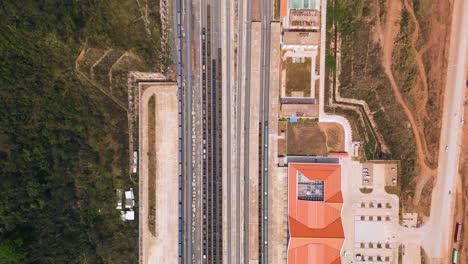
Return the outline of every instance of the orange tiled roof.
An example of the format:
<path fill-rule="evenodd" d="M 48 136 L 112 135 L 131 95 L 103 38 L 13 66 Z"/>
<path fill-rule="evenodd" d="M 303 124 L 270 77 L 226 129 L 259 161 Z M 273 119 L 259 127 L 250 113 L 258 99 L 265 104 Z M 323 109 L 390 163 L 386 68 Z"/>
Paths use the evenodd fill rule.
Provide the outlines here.
<path fill-rule="evenodd" d="M 288 4 L 288 0 L 281 0 L 280 3 L 280 15 L 281 17 L 285 17 L 287 16 Z"/>
<path fill-rule="evenodd" d="M 300 264 L 304 263 L 318 263 L 316 264 L 340 263 L 340 252 L 344 238 L 344 234 L 340 215 L 343 201 L 341 190 L 341 169 L 340 165 L 330 164 L 289 164 L 289 224 L 290 238 L 288 250 L 288 263 Z M 298 172 L 310 180 L 319 180 L 324 182 L 324 194 L 323 201 L 312 201 L 298 200 L 297 196 L 297 186 Z"/>

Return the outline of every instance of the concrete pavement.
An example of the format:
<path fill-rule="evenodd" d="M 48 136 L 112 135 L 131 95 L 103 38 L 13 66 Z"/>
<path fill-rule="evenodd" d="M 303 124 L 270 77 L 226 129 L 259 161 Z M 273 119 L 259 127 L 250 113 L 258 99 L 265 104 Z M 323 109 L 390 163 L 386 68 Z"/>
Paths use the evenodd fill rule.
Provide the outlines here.
<path fill-rule="evenodd" d="M 445 92 L 439 155 L 439 166 L 437 170 L 437 181 L 432 193 L 431 210 L 429 219 L 423 227 L 418 229 L 399 227 L 399 241 L 410 243 L 417 243 L 423 246 L 426 252 L 431 259 L 431 263 L 443 263 L 450 259 L 451 251 L 449 247 L 453 236 L 454 195 L 450 194 L 456 190 L 458 175 L 458 165 L 460 150 L 460 142 L 462 133 L 462 126 L 460 120 L 462 112 L 465 88 L 464 70 L 466 66 L 466 60 L 468 41 L 468 2 L 461 0 L 456 0 L 454 4 L 452 22 L 450 48 L 448 61 L 447 78 Z M 444 151 L 446 146 L 448 146 L 448 151 Z"/>
<path fill-rule="evenodd" d="M 325 99 L 325 64 L 326 48 L 320 48 L 320 75 L 319 87 L 320 91 L 319 96 L 319 122 L 333 122 L 341 124 L 344 128 L 345 132 L 345 151 L 350 153 L 353 148 L 352 143 L 352 131 L 351 126 L 348 120 L 342 116 L 330 115 L 326 114 L 324 109 Z M 320 47 L 326 47 L 326 24 L 327 0 L 322 0 L 321 9 L 321 40 Z"/>
<path fill-rule="evenodd" d="M 144 88 L 139 85 L 140 121 L 140 166 L 139 170 L 140 176 L 140 215 L 139 219 L 141 228 L 141 263 L 177 263 L 178 259 L 178 226 L 174 224 L 178 218 L 177 182 L 178 178 L 177 140 L 178 136 L 177 109 L 177 85 L 173 83 L 154 83 L 154 85 L 149 84 L 140 92 Z M 150 175 L 149 162 L 149 142 L 154 142 L 156 154 L 155 168 L 155 175 Z M 154 212 L 150 212 L 149 203 L 149 192 L 152 188 L 148 186 L 150 177 L 155 177 L 155 205 Z M 150 111 L 154 111 L 155 117 L 155 138 L 149 138 L 151 125 L 149 119 Z M 154 216 L 155 231 L 153 236 L 148 224 L 150 216 Z M 155 96 L 155 109 L 148 109 L 148 103 L 152 96 Z"/>
<path fill-rule="evenodd" d="M 462 112 L 465 88 L 465 67 L 468 44 L 468 1 L 455 0 L 453 10 L 450 47 L 445 92 L 439 155 L 439 166 L 437 172 L 437 182 L 432 195 L 430 218 L 420 232 L 413 236 L 418 237 L 427 253 L 431 258 L 431 263 L 442 263 L 450 258 L 451 251 L 449 246 L 453 236 L 453 230 L 452 226 L 454 211 L 454 195 L 449 194 L 456 190 L 458 175 L 458 164 L 459 158 L 462 127 L 460 120 L 460 116 Z M 403 229 L 401 240 L 415 239 L 408 234 L 408 229 Z M 448 152 L 445 151 L 445 146 L 448 146 Z"/>
<path fill-rule="evenodd" d="M 453 11 L 450 48 L 445 93 L 439 156 L 439 162 L 437 182 L 432 194 L 431 211 L 430 218 L 422 228 L 407 228 L 396 226 L 396 241 L 402 243 L 410 243 L 422 245 L 430 257 L 432 263 L 442 263 L 449 259 L 451 251 L 449 247 L 452 237 L 452 226 L 454 206 L 454 199 L 450 193 L 456 189 L 458 174 L 458 164 L 460 149 L 461 128 L 460 119 L 463 103 L 465 86 L 464 73 L 468 43 L 468 2 L 461 0 L 455 0 Z M 352 149 L 351 134 L 351 127 L 349 123 L 344 117 L 327 115 L 324 111 L 324 78 L 320 78 L 320 85 L 319 118 L 320 122 L 336 122 L 342 124 L 345 129 L 345 149 L 348 153 Z M 326 0 L 322 0 L 321 46 L 325 48 L 326 10 Z M 324 73 L 325 49 L 321 49 L 320 62 L 321 73 Z M 445 152 L 445 146 L 448 146 L 449 151 Z"/>

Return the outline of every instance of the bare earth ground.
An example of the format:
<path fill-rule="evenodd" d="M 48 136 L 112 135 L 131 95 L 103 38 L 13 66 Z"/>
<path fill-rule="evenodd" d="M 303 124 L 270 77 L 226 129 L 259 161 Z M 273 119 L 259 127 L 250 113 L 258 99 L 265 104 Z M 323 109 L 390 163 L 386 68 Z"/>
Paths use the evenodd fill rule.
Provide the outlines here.
<path fill-rule="evenodd" d="M 336 123 L 327 123 L 305 122 L 300 122 L 296 123 L 288 123 L 286 133 L 287 142 L 286 143 L 288 155 L 313 155 L 326 156 L 330 151 L 335 152 L 344 151 L 344 130 L 342 126 Z M 283 122 L 281 125 L 284 126 Z"/>
<path fill-rule="evenodd" d="M 418 174 L 423 176 L 423 178 L 427 179 L 432 176 L 433 172 L 426 164 L 425 159 L 425 155 L 427 152 L 424 136 L 420 132 L 416 121 L 414 115 L 403 96 L 394 78 L 391 66 L 392 66 L 392 55 L 395 38 L 399 31 L 399 25 L 401 10 L 401 5 L 400 1 L 388 1 L 386 19 L 385 24 L 381 26 L 380 19 L 377 20 L 376 33 L 379 37 L 379 40 L 383 49 L 383 53 L 382 64 L 386 74 L 390 82 L 396 98 L 408 119 L 411 124 L 411 126 L 415 140 L 417 152 L 417 157 L 420 168 Z M 378 6 L 378 1 L 376 1 L 376 2 Z"/>
<path fill-rule="evenodd" d="M 140 208 L 141 241 L 142 263 L 177 263 L 178 257 L 177 246 L 177 237 L 178 231 L 177 218 L 178 214 L 177 181 L 178 177 L 177 170 L 177 87 L 175 83 L 161 83 L 156 85 L 150 86 L 143 91 L 141 102 L 141 112 L 140 180 L 141 193 Z M 147 225 L 148 217 L 148 183 L 148 146 L 149 142 L 148 135 L 148 101 L 152 95 L 155 95 L 155 106 L 156 118 L 155 132 L 156 155 L 157 159 L 156 164 L 156 191 L 158 194 L 156 197 L 156 208 L 154 213 L 156 226 L 156 236 L 152 235 Z"/>
<path fill-rule="evenodd" d="M 286 156 L 287 154 L 287 139 L 286 141 L 287 135 L 287 127 L 288 121 L 279 121 L 278 124 L 278 155 L 281 156 Z"/>
<path fill-rule="evenodd" d="M 446 67 L 446 53 L 445 48 L 448 43 L 448 27 L 450 23 L 450 1 L 441 1 L 432 4 L 421 0 L 418 7 L 421 11 L 422 6 L 426 9 L 425 14 L 432 17 L 427 21 L 423 21 L 425 30 L 430 32 L 429 38 L 425 40 L 420 28 L 420 23 L 417 19 L 412 3 L 408 0 L 404 0 L 402 4 L 400 1 L 387 1 L 385 19 L 385 23 L 378 18 L 375 29 L 375 33 L 383 49 L 382 65 L 398 102 L 410 122 L 416 145 L 418 166 L 416 168 L 416 175 L 415 179 L 416 186 L 413 204 L 419 213 L 427 216 L 430 206 L 430 197 L 432 189 L 432 179 L 435 175 L 435 169 L 437 165 L 438 147 L 442 106 L 442 94 L 444 90 Z M 417 70 L 417 78 L 409 93 L 402 92 L 402 87 L 392 66 L 395 62 L 395 45 L 399 45 L 396 38 L 400 32 L 400 23 L 402 19 L 402 11 L 408 12 L 411 21 L 410 28 L 413 29 L 411 36 L 411 50 L 414 57 L 414 63 Z M 377 12 L 380 10 L 379 1 L 375 1 Z M 425 197 L 423 202 L 419 204 L 421 196 Z"/>
<path fill-rule="evenodd" d="M 338 152 L 343 151 L 345 150 L 344 141 L 344 131 L 343 126 L 337 123 L 319 123 L 319 127 L 322 132 L 325 133 L 327 146 L 329 152 L 331 151 Z"/>
<path fill-rule="evenodd" d="M 270 71 L 270 107 L 269 111 L 270 116 L 269 121 L 269 177 L 268 188 L 269 192 L 268 199 L 269 203 L 268 208 L 268 240 L 269 256 L 268 263 L 286 263 L 288 236 L 287 201 L 287 169 L 282 167 L 277 167 L 278 161 L 277 138 L 278 127 L 279 99 L 280 80 L 279 82 L 280 72 L 280 48 L 279 44 L 280 36 L 280 23 L 271 23 L 271 40 Z"/>
<path fill-rule="evenodd" d="M 258 263 L 259 259 L 259 238 L 258 234 L 259 224 L 259 203 L 259 158 L 259 127 L 260 117 L 259 110 L 260 96 L 261 54 L 260 50 L 261 44 L 261 22 L 253 22 L 252 27 L 251 52 L 251 59 L 250 98 L 250 102 L 249 149 L 249 174 L 249 191 L 248 195 L 249 199 L 249 215 L 248 219 L 249 241 L 249 259 L 250 263 Z M 256 4 L 259 5 L 258 1 Z"/>
<path fill-rule="evenodd" d="M 299 97 L 310 97 L 311 77 L 311 58 L 306 58 L 304 63 L 293 63 L 291 58 L 287 58 L 286 63 L 285 61 L 286 67 L 286 96 L 291 97 L 289 96 L 296 97 L 293 92 L 301 92 L 304 94 Z"/>
<path fill-rule="evenodd" d="M 327 149 L 326 138 L 325 134 L 319 127 L 318 123 L 314 122 L 300 122 L 296 123 L 288 123 L 287 140 L 287 151 L 288 155 L 313 155 L 324 156 L 328 153 Z"/>
<path fill-rule="evenodd" d="M 157 174 L 156 170 L 157 168 L 156 161 L 157 163 L 156 139 L 157 129 L 156 130 L 157 125 L 161 125 L 156 123 L 156 110 L 155 106 L 156 102 L 156 96 L 153 94 L 150 98 L 147 106 L 148 120 L 147 125 L 148 131 L 146 131 L 148 139 L 147 163 L 148 171 L 148 182 L 147 186 L 148 190 L 148 199 L 147 206 L 149 211 L 148 222 L 148 227 L 153 236 L 156 236 L 156 229 L 155 216 L 154 214 L 156 210 L 156 188 L 158 183 L 156 182 Z"/>

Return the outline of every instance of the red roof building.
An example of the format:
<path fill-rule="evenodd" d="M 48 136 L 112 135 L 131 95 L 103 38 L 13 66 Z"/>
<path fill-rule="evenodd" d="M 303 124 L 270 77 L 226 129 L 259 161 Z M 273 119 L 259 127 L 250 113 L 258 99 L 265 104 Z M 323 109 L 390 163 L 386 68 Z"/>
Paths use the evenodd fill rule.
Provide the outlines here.
<path fill-rule="evenodd" d="M 293 163 L 288 166 L 289 186 L 288 211 L 290 239 L 288 247 L 288 263 L 291 264 L 337 264 L 341 263 L 340 254 L 344 239 L 344 235 L 341 218 L 341 210 L 343 202 L 341 191 L 341 166 L 338 164 L 303 164 Z"/>
<path fill-rule="evenodd" d="M 281 17 L 285 17 L 287 16 L 288 8 L 288 0 L 280 0 L 280 15 Z"/>

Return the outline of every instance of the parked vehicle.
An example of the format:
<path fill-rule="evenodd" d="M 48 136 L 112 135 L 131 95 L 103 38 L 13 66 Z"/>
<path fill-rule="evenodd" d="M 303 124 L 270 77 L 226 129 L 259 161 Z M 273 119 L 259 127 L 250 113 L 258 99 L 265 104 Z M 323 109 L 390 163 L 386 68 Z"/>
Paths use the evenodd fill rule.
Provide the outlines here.
<path fill-rule="evenodd" d="M 457 264 L 458 256 L 458 250 L 454 249 L 453 248 L 452 259 L 452 264 Z"/>
<path fill-rule="evenodd" d="M 458 222 L 457 222 L 455 227 L 454 242 L 457 243 L 460 241 L 462 230 L 462 223 Z"/>

